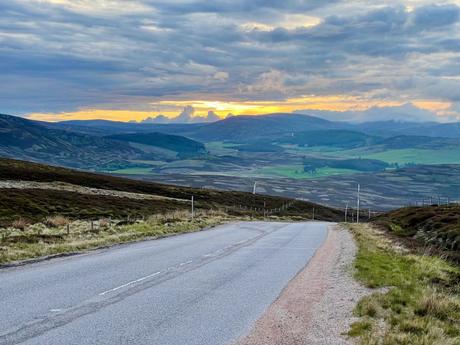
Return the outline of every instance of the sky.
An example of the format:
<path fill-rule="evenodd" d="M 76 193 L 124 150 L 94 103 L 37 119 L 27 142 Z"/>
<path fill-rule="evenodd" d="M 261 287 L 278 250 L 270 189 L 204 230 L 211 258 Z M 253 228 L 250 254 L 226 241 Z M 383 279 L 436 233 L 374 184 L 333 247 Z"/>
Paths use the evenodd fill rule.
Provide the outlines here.
<path fill-rule="evenodd" d="M 380 120 L 388 110 L 404 120 L 404 111 L 408 111 L 408 120 L 460 121 L 460 1 L 391 0 L 385 1 L 341 0 L 131 0 L 9 0 L 0 2 L 0 74 L 2 81 L 0 92 L 0 112 L 48 121 L 101 118 L 124 121 L 149 119 L 164 121 L 174 117 L 211 119 L 231 115 L 283 112 L 311 113 L 328 118 L 354 120 Z"/>

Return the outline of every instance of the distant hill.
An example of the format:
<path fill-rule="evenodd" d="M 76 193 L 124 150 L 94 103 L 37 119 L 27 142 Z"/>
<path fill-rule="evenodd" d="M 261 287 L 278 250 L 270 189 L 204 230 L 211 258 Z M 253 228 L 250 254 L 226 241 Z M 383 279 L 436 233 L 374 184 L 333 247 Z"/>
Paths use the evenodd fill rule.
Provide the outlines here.
<path fill-rule="evenodd" d="M 54 129 L 63 129 L 74 132 L 103 136 L 116 134 L 139 133 L 147 133 L 158 132 L 170 134 L 188 133 L 207 124 L 157 124 L 147 123 L 123 122 L 104 120 L 72 120 L 53 123 L 45 122 L 38 122 L 42 125 Z"/>
<path fill-rule="evenodd" d="M 355 129 L 369 134 L 388 137 L 402 135 L 419 136 L 421 135 L 429 137 L 460 138 L 460 123 L 448 123 L 442 124 L 434 122 L 409 122 L 387 121 L 379 121 L 377 122 L 367 122 L 355 125 Z"/>
<path fill-rule="evenodd" d="M 234 116 L 212 123 L 178 124 L 131 123 L 102 120 L 77 120 L 54 123 L 39 123 L 53 129 L 64 129 L 69 131 L 100 136 L 143 132 L 147 133 L 156 132 L 180 135 L 200 141 L 229 141 L 241 143 L 245 143 L 263 138 L 279 137 L 284 134 L 325 130 L 345 130 L 364 133 L 370 136 L 391 137 L 404 135 L 411 136 L 421 136 L 452 138 L 460 138 L 460 123 L 452 123 L 442 124 L 434 122 L 374 121 L 356 124 L 338 121 L 329 121 L 318 117 L 302 114 L 277 113 L 252 116 Z"/>
<path fill-rule="evenodd" d="M 345 148 L 351 148 L 371 145 L 377 142 L 379 138 L 359 132 L 348 130 L 340 130 L 337 129 L 333 130 L 326 130 L 308 131 L 293 133 L 291 135 L 283 137 L 278 141 L 281 143 L 295 144 L 301 146 L 331 146 Z"/>
<path fill-rule="evenodd" d="M 290 133 L 310 130 L 331 129 L 339 128 L 344 125 L 306 115 L 277 113 L 260 116 L 236 116 L 202 126 L 195 129 L 191 132 L 190 137 L 200 140 L 209 141 L 229 141 L 244 142 L 253 141 L 258 138 L 263 138 L 275 134 Z"/>
<path fill-rule="evenodd" d="M 146 133 L 124 134 L 112 135 L 105 138 L 126 142 L 135 143 L 162 148 L 168 150 L 176 152 L 180 158 L 188 158 L 202 155 L 206 153 L 205 147 L 202 143 L 181 136 L 164 134 L 165 133 Z"/>
<path fill-rule="evenodd" d="M 31 121 L 23 118 L 6 115 L 0 115 L 0 156 L 27 160 L 82 169 L 97 170 L 113 170 L 140 165 L 130 162 L 134 160 L 151 160 L 162 159 L 171 160 L 205 154 L 205 148 L 203 144 L 181 136 L 156 133 L 143 133 L 120 135 L 112 137 L 105 137 L 87 134 L 54 128 L 52 124 L 45 126 L 40 122 Z"/>
<path fill-rule="evenodd" d="M 431 149 L 439 149 L 456 148 L 460 148 L 460 139 L 444 138 L 431 137 L 427 136 L 405 135 L 393 136 L 395 137 L 386 138 L 379 142 L 379 144 L 384 145 L 386 149 L 403 149 L 408 148 Z"/>
<path fill-rule="evenodd" d="M 131 157 L 141 154 L 140 151 L 122 142 L 71 132 L 46 128 L 32 121 L 17 117 L 6 115 L 0 115 L 0 156 L 24 159 L 71 167 L 88 169 L 109 168 L 128 164 L 127 160 Z"/>
<path fill-rule="evenodd" d="M 432 124 L 409 128 L 404 130 L 404 134 L 409 135 L 418 135 L 422 133 L 426 136 L 437 137 L 456 138 L 460 138 L 460 122 L 455 123 L 437 124 Z"/>

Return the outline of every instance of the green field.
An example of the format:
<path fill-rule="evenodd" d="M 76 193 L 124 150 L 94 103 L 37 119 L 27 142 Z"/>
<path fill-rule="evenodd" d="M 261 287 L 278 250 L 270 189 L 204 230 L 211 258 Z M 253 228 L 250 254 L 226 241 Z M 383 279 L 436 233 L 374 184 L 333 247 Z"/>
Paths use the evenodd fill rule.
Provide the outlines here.
<path fill-rule="evenodd" d="M 421 164 L 460 164 L 460 152 L 457 150 L 434 150 L 412 149 L 400 149 L 398 150 L 390 150 L 382 152 L 366 154 L 361 156 L 361 158 L 378 159 L 390 163 L 397 163 L 401 165 L 410 163 Z"/>
<path fill-rule="evenodd" d="M 288 178 L 297 179 L 313 179 L 323 177 L 338 175 L 346 175 L 355 173 L 359 173 L 356 170 L 331 168 L 327 167 L 319 169 L 314 174 L 303 172 L 303 165 L 288 165 L 284 166 L 279 166 L 267 167 L 256 170 L 258 174 L 268 176 L 272 176 Z"/>
<path fill-rule="evenodd" d="M 234 144 L 230 144 L 218 141 L 215 142 L 208 142 L 205 144 L 206 148 L 211 154 L 216 155 L 233 155 L 237 154 L 238 151 L 232 147 L 237 146 Z"/>
<path fill-rule="evenodd" d="M 116 174 L 135 175 L 148 175 L 153 173 L 151 167 L 132 167 L 134 168 L 129 168 L 119 169 L 114 171 L 110 171 L 110 173 Z"/>

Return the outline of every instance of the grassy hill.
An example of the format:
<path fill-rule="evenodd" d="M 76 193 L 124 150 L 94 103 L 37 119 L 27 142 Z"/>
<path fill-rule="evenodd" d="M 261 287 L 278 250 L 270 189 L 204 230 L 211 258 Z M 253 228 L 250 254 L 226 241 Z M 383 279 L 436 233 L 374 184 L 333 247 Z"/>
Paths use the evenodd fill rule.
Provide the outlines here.
<path fill-rule="evenodd" d="M 88 170 L 107 171 L 130 168 L 145 168 L 149 166 L 138 162 L 149 161 L 168 161 L 199 156 L 203 156 L 206 152 L 205 146 L 199 142 L 180 136 L 161 133 L 142 133 L 121 134 L 102 137 L 104 130 L 97 127 L 88 127 L 77 125 L 62 125 L 48 124 L 41 122 L 31 121 L 23 118 L 6 115 L 0 115 L 0 156 L 27 160 Z M 106 123 L 113 124 L 109 121 L 95 121 L 100 125 Z M 124 128 L 122 122 L 118 127 Z M 65 130 L 55 128 L 65 128 Z"/>
<path fill-rule="evenodd" d="M 0 156 L 45 162 L 53 164 L 69 166 L 70 167 L 91 169 L 116 167 L 122 165 L 128 165 L 128 158 L 138 155 L 142 152 L 124 143 L 102 138 L 60 130 L 49 129 L 34 122 L 22 118 L 5 115 L 0 115 Z"/>
<path fill-rule="evenodd" d="M 293 133 L 289 136 L 284 137 L 279 139 L 280 144 L 281 143 L 295 144 L 301 146 L 328 146 L 346 148 L 350 148 L 368 146 L 376 142 L 378 138 L 359 132 L 348 130 L 319 130 L 317 131 L 308 131 Z"/>
<path fill-rule="evenodd" d="M 54 183 L 59 182 L 74 185 L 100 189 L 158 196 L 171 199 L 149 201 L 141 200 L 132 200 L 125 204 L 119 200 L 115 204 L 114 197 L 104 196 L 80 197 L 62 197 L 65 193 L 55 190 L 30 192 L 30 190 L 3 189 L 0 195 L 0 203 L 2 210 L 0 214 L 0 222 L 6 223 L 18 217 L 24 217 L 36 220 L 51 215 L 63 214 L 87 217 L 102 216 L 112 216 L 118 213 L 123 215 L 130 214 L 137 217 L 170 210 L 189 209 L 189 205 L 179 201 L 184 200 L 189 201 L 192 195 L 196 198 L 197 206 L 204 209 L 232 209 L 236 207 L 240 212 L 240 205 L 243 210 L 257 208 L 259 213 L 266 209 L 276 209 L 292 200 L 286 198 L 240 192 L 209 190 L 204 189 L 180 187 L 84 172 L 45 165 L 9 159 L 0 159 L 0 180 L 27 181 L 32 181 L 44 183 Z M 283 214 L 305 218 L 311 217 L 311 213 L 314 206 L 317 219 L 330 220 L 334 221 L 342 218 L 341 211 L 302 201 L 297 201 Z"/>
<path fill-rule="evenodd" d="M 392 211 L 378 217 L 374 221 L 383 226 L 395 235 L 411 239 L 425 246 L 433 246 L 448 253 L 457 260 L 460 260 L 460 205 L 435 205 L 423 207 L 412 207 L 404 208 Z"/>
<path fill-rule="evenodd" d="M 124 134 L 112 135 L 105 138 L 119 141 L 142 144 L 144 145 L 157 147 L 176 152 L 180 158 L 187 158 L 202 155 L 206 153 L 205 146 L 201 143 L 185 137 L 174 135 L 170 135 L 162 133 L 153 133 L 146 133 Z"/>

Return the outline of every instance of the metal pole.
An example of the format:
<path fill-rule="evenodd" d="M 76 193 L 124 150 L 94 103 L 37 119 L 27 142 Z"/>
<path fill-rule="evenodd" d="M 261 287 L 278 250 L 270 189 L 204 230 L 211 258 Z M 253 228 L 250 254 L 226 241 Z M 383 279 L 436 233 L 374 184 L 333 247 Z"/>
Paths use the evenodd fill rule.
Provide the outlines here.
<path fill-rule="evenodd" d="M 358 184 L 357 193 L 357 216 L 356 220 L 357 218 L 357 223 L 359 223 L 360 213 L 360 184 Z"/>
<path fill-rule="evenodd" d="M 315 208 L 313 208 L 312 219 L 313 220 L 315 220 Z"/>
<path fill-rule="evenodd" d="M 194 196 L 192 196 L 191 199 L 191 216 L 193 222 L 194 219 Z"/>
<path fill-rule="evenodd" d="M 257 182 L 257 181 L 254 182 L 253 192 L 254 196 L 256 194 Z"/>
<path fill-rule="evenodd" d="M 348 203 L 346 204 L 345 213 L 345 222 L 347 222 L 348 208 Z"/>

